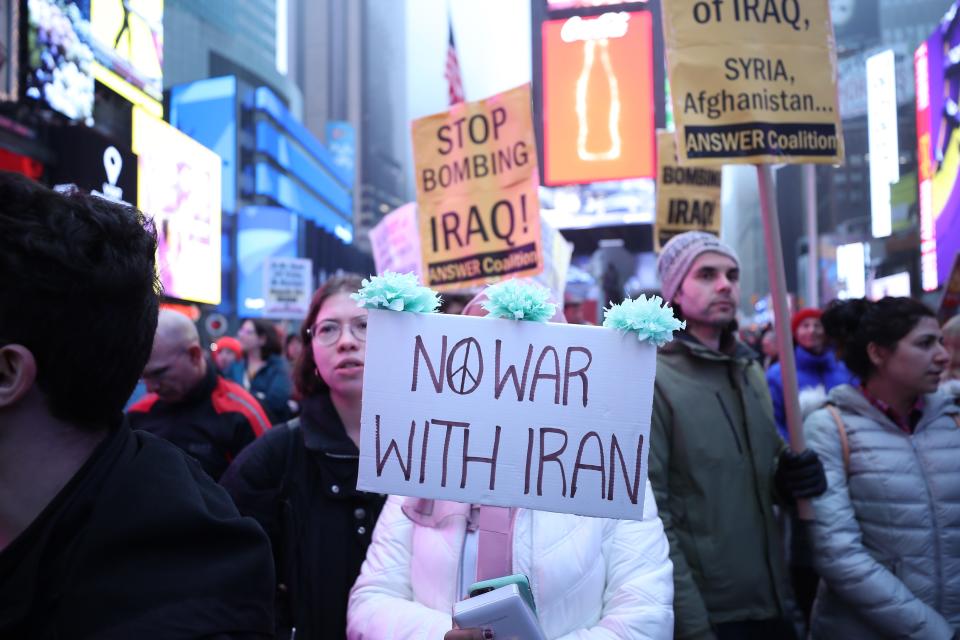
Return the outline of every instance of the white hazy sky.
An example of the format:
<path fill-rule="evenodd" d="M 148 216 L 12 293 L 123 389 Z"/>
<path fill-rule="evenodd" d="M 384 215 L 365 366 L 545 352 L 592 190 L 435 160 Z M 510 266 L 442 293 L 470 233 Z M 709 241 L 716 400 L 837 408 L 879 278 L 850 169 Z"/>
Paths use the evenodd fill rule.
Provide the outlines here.
<path fill-rule="evenodd" d="M 410 120 L 444 110 L 448 107 L 447 85 L 444 75 L 448 35 L 448 15 L 452 22 L 467 101 L 475 100 L 500 92 L 531 80 L 531 23 L 529 0 L 406 0 L 407 109 Z"/>

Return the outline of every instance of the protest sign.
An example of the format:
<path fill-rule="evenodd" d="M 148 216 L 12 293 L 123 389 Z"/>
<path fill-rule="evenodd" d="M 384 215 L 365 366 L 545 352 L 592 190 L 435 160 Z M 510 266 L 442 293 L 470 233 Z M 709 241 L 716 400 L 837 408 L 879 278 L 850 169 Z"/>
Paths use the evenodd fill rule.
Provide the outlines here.
<path fill-rule="evenodd" d="M 666 55 L 681 164 L 764 163 L 842 163 L 844 155 L 837 91 L 837 68 L 834 36 L 827 0 L 672 0 L 662 3 Z"/>
<path fill-rule="evenodd" d="M 266 260 L 264 267 L 264 288 L 265 305 L 263 315 L 268 318 L 301 320 L 307 315 L 313 291 L 312 280 L 312 260 L 303 258 L 271 257 Z"/>
<path fill-rule="evenodd" d="M 367 491 L 626 519 L 642 519 L 656 352 L 654 346 L 607 328 L 370 310 L 368 322 L 358 488 Z"/>
<path fill-rule="evenodd" d="M 658 151 L 658 172 L 656 202 L 656 218 L 654 230 L 655 251 L 659 252 L 673 236 L 692 230 L 706 231 L 719 236 L 721 227 L 721 173 L 720 169 L 682 167 L 677 163 L 676 140 L 673 132 L 659 131 L 657 135 Z"/>
<path fill-rule="evenodd" d="M 533 278 L 533 280 L 551 291 L 555 301 L 563 302 L 566 280 L 573 253 L 573 245 L 565 239 L 559 230 L 550 225 L 545 218 L 541 215 L 541 226 L 543 261 L 544 267 L 542 272 Z"/>
<path fill-rule="evenodd" d="M 532 126 L 530 84 L 479 101 L 454 105 L 449 111 L 415 120 L 412 129 L 418 196 L 417 200 L 425 285 L 441 291 L 485 284 L 509 276 L 533 276 L 543 269 L 540 233 L 537 158 Z"/>
<path fill-rule="evenodd" d="M 398 273 L 414 273 L 422 281 L 422 266 L 423 260 L 417 220 L 417 208 L 415 203 L 407 203 L 386 215 L 369 233 L 376 272 L 380 275 L 389 270 Z"/>

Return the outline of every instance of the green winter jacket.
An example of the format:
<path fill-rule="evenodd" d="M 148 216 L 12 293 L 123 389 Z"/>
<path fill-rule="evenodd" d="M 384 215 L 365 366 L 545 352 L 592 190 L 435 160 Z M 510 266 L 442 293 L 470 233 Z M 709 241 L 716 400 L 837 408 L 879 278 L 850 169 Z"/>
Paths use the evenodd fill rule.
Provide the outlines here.
<path fill-rule="evenodd" d="M 747 348 L 731 339 L 725 353 L 712 350 L 685 333 L 658 352 L 648 471 L 670 545 L 674 571 L 675 638 L 712 638 L 711 624 L 784 617 L 787 583 L 779 536 L 772 509 L 774 498 L 773 476 L 778 455 L 785 447 L 776 430 L 768 388 L 763 373 Z"/>

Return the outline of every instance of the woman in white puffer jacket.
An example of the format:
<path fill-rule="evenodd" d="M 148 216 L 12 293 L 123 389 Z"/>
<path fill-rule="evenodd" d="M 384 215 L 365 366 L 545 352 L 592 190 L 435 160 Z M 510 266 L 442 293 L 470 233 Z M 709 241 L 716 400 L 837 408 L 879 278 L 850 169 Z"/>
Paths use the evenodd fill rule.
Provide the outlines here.
<path fill-rule="evenodd" d="M 673 636 L 673 567 L 669 557 L 669 548 L 650 483 L 646 481 L 642 521 L 613 520 L 522 509 L 512 510 L 508 540 L 510 572 L 528 576 L 542 630 L 548 640 L 671 640 Z M 359 576 L 349 597 L 347 637 L 351 640 L 442 640 L 452 627 L 451 614 L 455 603 L 467 597 L 466 589 L 474 580 L 477 561 L 477 510 L 470 505 L 447 501 L 390 497 L 382 511 Z M 480 306 L 483 293 L 466 305 L 464 315 L 486 315 Z M 481 632 L 452 632 L 465 639 Z M 553 321 L 564 321 L 561 314 Z"/>
<path fill-rule="evenodd" d="M 673 573 L 668 544 L 649 483 L 645 490 L 643 521 L 612 520 L 519 509 L 515 516 L 512 539 L 512 571 L 528 576 L 544 634 L 551 640 L 673 639 Z M 391 497 L 382 511 L 360 575 L 350 596 L 347 637 L 354 640 L 440 640 L 451 627 L 452 606 L 464 597 L 461 565 L 471 506 L 458 503 Z"/>

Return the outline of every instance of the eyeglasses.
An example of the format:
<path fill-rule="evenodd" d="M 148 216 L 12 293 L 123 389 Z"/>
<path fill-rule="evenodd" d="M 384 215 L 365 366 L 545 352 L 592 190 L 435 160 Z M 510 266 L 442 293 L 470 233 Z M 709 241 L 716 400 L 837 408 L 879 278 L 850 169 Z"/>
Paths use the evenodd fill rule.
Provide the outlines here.
<path fill-rule="evenodd" d="M 341 323 L 335 320 L 326 320 L 316 325 L 307 331 L 308 335 L 317 343 L 322 346 L 330 346 L 336 343 L 340 340 L 342 333 L 344 324 L 348 324 L 352 335 L 355 339 L 361 342 L 365 342 L 366 338 L 367 324 L 367 316 L 358 316 L 351 319 L 345 323 Z"/>

